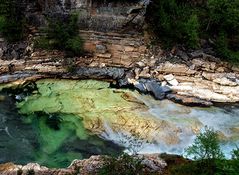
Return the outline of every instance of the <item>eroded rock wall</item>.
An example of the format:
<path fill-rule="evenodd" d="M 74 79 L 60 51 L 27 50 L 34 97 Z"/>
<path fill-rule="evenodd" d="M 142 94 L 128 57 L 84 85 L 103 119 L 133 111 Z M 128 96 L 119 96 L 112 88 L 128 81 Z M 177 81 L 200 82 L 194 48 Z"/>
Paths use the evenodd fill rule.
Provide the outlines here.
<path fill-rule="evenodd" d="M 85 43 L 85 49 L 91 56 L 95 65 L 102 64 L 113 66 L 129 66 L 142 59 L 147 50 L 143 34 L 144 16 L 146 9 L 143 1 L 137 0 L 130 1 L 128 0 L 124 1 L 100 0 L 38 0 L 27 3 L 26 12 L 27 21 L 33 26 L 34 26 L 30 33 L 33 36 L 39 35 L 40 29 L 46 26 L 47 22 L 47 17 L 60 17 L 64 18 L 64 16 L 70 13 L 75 12 L 79 13 L 79 27 L 80 29 L 79 34 L 83 39 Z M 9 60 L 18 59 L 32 59 L 33 45 L 31 44 L 34 37 L 29 37 L 27 42 L 10 45 L 6 43 L 3 39 L 0 42 L 0 58 Z"/>
<path fill-rule="evenodd" d="M 145 54 L 147 51 L 147 49 L 144 43 L 144 40 L 142 36 L 126 34 L 114 33 L 109 33 L 89 31 L 81 31 L 81 35 L 85 42 L 85 50 L 89 52 L 93 53 L 93 59 L 91 63 L 91 66 L 99 66 L 103 65 L 110 66 L 117 66 L 130 67 L 136 62 L 144 58 Z"/>

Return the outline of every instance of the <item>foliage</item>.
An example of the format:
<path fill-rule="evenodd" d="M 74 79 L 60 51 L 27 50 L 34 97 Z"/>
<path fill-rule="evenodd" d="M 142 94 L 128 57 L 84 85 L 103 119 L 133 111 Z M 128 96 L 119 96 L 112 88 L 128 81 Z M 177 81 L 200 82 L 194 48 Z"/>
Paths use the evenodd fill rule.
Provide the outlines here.
<path fill-rule="evenodd" d="M 83 41 L 78 34 L 78 14 L 74 13 L 73 13 L 66 18 L 53 19 L 49 19 L 49 23 L 47 28 L 45 31 L 47 36 L 43 36 L 35 40 L 35 47 L 40 48 L 52 50 L 53 49 L 61 49 L 67 51 L 69 54 L 74 55 L 79 55 L 82 53 L 83 49 L 82 50 L 83 45 Z"/>
<path fill-rule="evenodd" d="M 205 130 L 205 132 L 199 134 L 192 145 L 186 150 L 188 156 L 189 155 L 193 155 L 195 160 L 212 159 L 220 159 L 224 158 L 223 154 L 220 148 L 219 143 L 218 134 L 212 129 L 206 127 Z"/>
<path fill-rule="evenodd" d="M 77 36 L 75 37 L 74 37 L 70 39 L 66 42 L 66 50 L 70 51 L 71 52 L 75 55 L 80 55 L 83 51 L 83 43 L 82 39 L 78 36 Z"/>
<path fill-rule="evenodd" d="M 188 46 L 192 48 L 194 48 L 198 47 L 199 38 L 198 34 L 199 24 L 197 15 L 191 15 L 189 19 L 188 18 L 188 22 L 187 20 L 184 27 L 185 33 L 185 39 L 187 43 Z"/>
<path fill-rule="evenodd" d="M 237 62 L 239 62 L 239 8 L 239 1 L 237 0 L 208 0 L 209 17 L 208 26 L 209 24 L 208 31 L 212 36 L 212 34 L 216 35 L 216 49 L 219 54 L 223 57 L 230 61 Z"/>
<path fill-rule="evenodd" d="M 118 175 L 138 175 L 143 174 L 143 165 L 141 164 L 142 160 L 142 159 L 128 155 L 129 154 L 123 154 L 117 158 L 112 157 L 106 158 L 105 158 L 103 167 L 99 170 L 99 175 L 107 175 L 111 174 Z"/>
<path fill-rule="evenodd" d="M 173 0 L 167 1 L 169 0 L 157 0 L 159 1 L 154 1 L 147 11 L 150 11 L 151 13 L 147 15 L 150 15 L 149 19 L 150 23 L 154 25 L 154 27 L 153 25 L 154 30 L 164 42 L 167 46 L 172 44 L 181 43 L 185 43 L 186 45 L 194 48 L 197 47 L 198 37 L 198 28 L 199 28 L 197 16 L 193 14 L 193 12 L 190 4 L 185 3 L 184 1 Z"/>
<path fill-rule="evenodd" d="M 233 62 L 237 64 L 239 63 L 239 51 L 234 51 L 229 48 L 228 38 L 227 38 L 225 33 L 220 33 L 216 41 L 216 46 L 215 48 L 219 55 L 220 56 L 228 60 L 229 61 Z"/>
<path fill-rule="evenodd" d="M 195 1 L 181 0 L 154 0 L 150 5 L 147 10 L 147 20 L 161 41 L 163 41 L 164 46 L 171 46 L 176 44 L 180 44 L 188 47 L 189 48 L 195 48 L 200 47 L 199 37 L 200 38 L 213 41 L 216 43 L 213 46 L 221 57 L 234 62 L 239 62 L 239 0 L 210 0 L 202 1 L 195 3 Z"/>
<path fill-rule="evenodd" d="M 21 40 L 24 36 L 25 22 L 25 18 L 23 12 L 24 12 L 22 3 L 18 0 L 10 0 L 8 1 L 4 0 L 0 0 L 0 32 L 9 42 L 13 42 Z"/>
<path fill-rule="evenodd" d="M 49 50 L 53 49 L 52 45 L 50 43 L 49 39 L 47 37 L 43 36 L 41 37 L 40 37 L 36 39 L 35 38 L 34 45 L 36 48 L 49 49 Z"/>
<path fill-rule="evenodd" d="M 236 149 L 235 148 L 232 152 L 232 160 L 231 165 L 233 168 L 235 172 L 239 172 L 239 149 L 237 146 Z"/>
<path fill-rule="evenodd" d="M 188 156 L 189 155 L 194 156 L 195 161 L 189 161 L 180 165 L 173 166 L 170 170 L 171 173 L 175 175 L 234 175 L 238 174 L 239 170 L 239 150 L 238 148 L 233 150 L 232 155 L 232 159 L 230 160 L 225 159 L 223 154 L 220 149 L 219 142 L 217 134 L 214 130 L 209 128 L 205 128 L 205 132 L 199 134 L 192 145 L 186 151 Z"/>

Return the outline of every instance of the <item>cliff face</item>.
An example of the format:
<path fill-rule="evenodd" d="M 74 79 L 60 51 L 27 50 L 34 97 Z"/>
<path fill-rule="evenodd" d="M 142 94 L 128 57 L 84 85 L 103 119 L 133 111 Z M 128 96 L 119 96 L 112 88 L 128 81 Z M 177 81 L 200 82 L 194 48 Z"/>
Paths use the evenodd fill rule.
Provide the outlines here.
<path fill-rule="evenodd" d="M 36 26 L 41 27 L 47 25 L 46 17 L 52 16 L 63 17 L 72 12 L 77 12 L 79 15 L 79 34 L 83 39 L 85 44 L 84 47 L 87 52 L 91 53 L 92 57 L 91 64 L 97 66 L 101 64 L 111 66 L 129 66 L 143 58 L 146 51 L 146 45 L 144 41 L 143 31 L 144 21 L 144 16 L 146 9 L 146 2 L 135 0 L 131 1 L 93 0 L 39 0 L 36 2 L 28 4 L 28 11 L 27 15 L 31 23 Z"/>
<path fill-rule="evenodd" d="M 119 31 L 123 31 L 127 33 L 134 33 L 142 27 L 144 19 L 143 16 L 145 9 L 143 6 L 143 2 L 139 2 L 138 0 L 128 1 L 96 0 L 38 0 L 38 4 L 42 11 L 44 13 L 48 15 L 69 13 L 71 11 L 75 11 L 79 13 L 79 25 L 81 29 L 87 30 L 91 30 L 103 32 Z M 131 30 L 127 30 L 131 25 Z"/>

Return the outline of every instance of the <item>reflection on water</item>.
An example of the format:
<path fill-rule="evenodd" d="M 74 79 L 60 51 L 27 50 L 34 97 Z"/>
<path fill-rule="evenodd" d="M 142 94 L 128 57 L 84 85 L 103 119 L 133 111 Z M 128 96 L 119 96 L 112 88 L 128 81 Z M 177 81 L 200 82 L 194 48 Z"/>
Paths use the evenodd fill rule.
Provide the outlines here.
<path fill-rule="evenodd" d="M 80 118 L 70 114 L 48 114 L 41 112 L 26 116 L 22 116 L 17 113 L 17 109 L 15 107 L 15 101 L 4 93 L 4 100 L 0 100 L 0 163 L 9 162 L 13 162 L 19 164 L 25 164 L 31 162 L 35 162 L 51 167 L 65 167 L 69 165 L 72 160 L 77 159 L 87 158 L 92 155 L 103 154 L 108 154 L 115 155 L 120 153 L 122 149 L 118 146 L 109 141 L 105 141 L 96 136 L 90 135 L 84 128 Z"/>

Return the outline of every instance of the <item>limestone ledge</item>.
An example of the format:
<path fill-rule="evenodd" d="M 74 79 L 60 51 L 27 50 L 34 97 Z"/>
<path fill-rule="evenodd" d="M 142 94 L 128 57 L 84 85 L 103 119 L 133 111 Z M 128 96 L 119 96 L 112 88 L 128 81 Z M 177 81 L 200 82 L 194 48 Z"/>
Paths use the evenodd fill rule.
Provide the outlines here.
<path fill-rule="evenodd" d="M 235 102 L 239 102 L 239 72 L 237 68 L 226 63 L 222 62 L 214 62 L 206 61 L 201 58 L 190 60 L 189 65 L 181 63 L 172 63 L 168 61 L 161 63 L 157 65 L 150 65 L 150 59 L 147 63 L 140 62 L 135 64 L 142 65 L 134 70 L 135 76 L 135 83 L 142 78 L 153 78 L 161 81 L 163 85 L 167 86 L 171 89 L 173 93 L 177 94 L 180 96 L 195 97 L 199 99 L 214 102 L 221 102 L 226 103 Z"/>
<path fill-rule="evenodd" d="M 185 97 L 196 100 L 204 100 L 209 102 L 230 103 L 239 102 L 239 68 L 236 66 L 232 66 L 228 63 L 216 60 L 211 60 L 201 57 L 196 57 L 186 62 L 175 63 L 169 60 L 163 60 L 163 57 L 158 57 L 154 56 L 139 58 L 138 56 L 136 60 L 131 57 L 126 61 L 121 60 L 120 65 L 114 62 L 117 58 L 113 57 L 103 59 L 99 59 L 96 53 L 96 57 L 65 58 L 61 52 L 54 51 L 50 52 L 38 50 L 39 51 L 34 51 L 29 59 L 12 60 L 10 61 L 0 59 L 0 83 L 12 82 L 17 80 L 27 78 L 21 76 L 18 72 L 30 72 L 35 75 L 37 74 L 39 79 L 41 77 L 58 77 L 79 79 L 82 78 L 91 78 L 98 79 L 100 74 L 100 79 L 108 78 L 120 81 L 125 78 L 126 79 L 125 86 L 140 84 L 140 79 L 153 79 L 158 81 L 160 85 L 171 89 L 172 93 L 176 94 L 181 98 Z M 119 77 L 112 75 L 108 76 L 111 71 L 111 67 L 119 67 L 115 69 L 124 69 L 124 70 Z M 69 73 L 71 67 L 83 69 L 75 73 Z M 125 46 L 124 50 L 128 50 L 132 51 L 133 47 Z M 87 70 L 90 69 L 97 69 L 93 76 L 91 71 Z M 108 69 L 108 71 L 102 73 L 101 69 Z M 103 50 L 103 47 L 98 46 Z"/>

